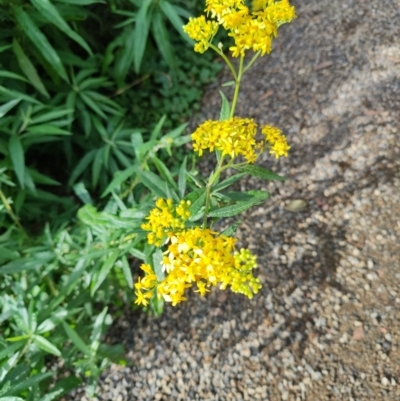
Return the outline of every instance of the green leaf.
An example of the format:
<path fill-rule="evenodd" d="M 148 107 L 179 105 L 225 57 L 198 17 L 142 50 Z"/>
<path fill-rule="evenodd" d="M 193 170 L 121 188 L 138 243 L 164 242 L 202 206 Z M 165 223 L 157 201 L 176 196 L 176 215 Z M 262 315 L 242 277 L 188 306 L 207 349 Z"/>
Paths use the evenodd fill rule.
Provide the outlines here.
<path fill-rule="evenodd" d="M 171 70 L 176 70 L 176 63 L 171 44 L 168 32 L 165 25 L 161 12 L 155 12 L 152 17 L 152 22 L 151 29 L 156 43 L 159 51 L 164 59 Z"/>
<path fill-rule="evenodd" d="M 22 81 L 27 82 L 26 78 L 20 75 L 13 72 L 2 70 L 0 70 L 0 77 L 8 78 L 13 79 L 19 80 Z"/>
<path fill-rule="evenodd" d="M 187 157 L 186 155 L 181 165 L 179 172 L 178 181 L 178 185 L 179 195 L 182 200 L 184 196 L 186 188 L 186 169 L 187 161 Z"/>
<path fill-rule="evenodd" d="M 104 146 L 103 148 L 97 149 L 97 150 L 92 166 L 92 186 L 94 189 L 97 185 L 100 177 L 100 175 L 104 160 Z"/>
<path fill-rule="evenodd" d="M 13 354 L 24 345 L 24 343 L 23 341 L 19 341 L 5 348 L 0 351 L 0 360 L 1 360 L 8 357 L 9 355 Z"/>
<path fill-rule="evenodd" d="M 161 129 L 165 121 L 166 117 L 166 115 L 163 115 L 157 123 L 155 127 L 152 131 L 150 137 L 150 141 L 155 140 L 157 139 L 161 132 Z"/>
<path fill-rule="evenodd" d="M 110 183 L 106 188 L 100 197 L 104 197 L 111 192 L 118 186 L 120 185 L 137 172 L 138 168 L 138 166 L 134 165 L 124 170 L 117 171 L 114 175 L 114 177 Z"/>
<path fill-rule="evenodd" d="M 124 276 L 129 288 L 132 289 L 133 289 L 133 279 L 131 270 L 127 259 L 125 255 L 121 258 L 122 264 L 122 269 Z"/>
<path fill-rule="evenodd" d="M 0 118 L 4 117 L 14 106 L 18 104 L 21 100 L 20 98 L 16 98 L 18 99 L 14 99 L 0 106 Z"/>
<path fill-rule="evenodd" d="M 106 114 L 102 111 L 95 101 L 86 93 L 82 92 L 79 92 L 79 95 L 85 104 L 97 114 L 102 117 L 102 118 L 107 119 L 107 118 Z"/>
<path fill-rule="evenodd" d="M 12 135 L 9 141 L 9 152 L 14 169 L 15 173 L 17 176 L 21 188 L 24 188 L 25 176 L 25 166 L 24 151 L 20 139 L 17 135 Z"/>
<path fill-rule="evenodd" d="M 33 125 L 28 127 L 27 130 L 30 134 L 39 135 L 71 135 L 73 134 L 69 131 L 65 130 L 53 125 L 49 124 L 41 124 L 37 125 Z M 29 137 L 29 136 L 25 134 L 24 137 Z"/>
<path fill-rule="evenodd" d="M 222 99 L 222 102 L 220 114 L 220 121 L 228 120 L 230 117 L 230 106 L 229 102 L 226 97 L 222 91 L 219 91 Z"/>
<path fill-rule="evenodd" d="M 107 313 L 108 307 L 104 307 L 101 313 L 97 316 L 93 325 L 92 333 L 90 339 L 92 342 L 97 342 L 100 340 L 102 332 L 102 327 Z M 93 347 L 92 348 L 94 351 Z M 97 346 L 96 349 L 97 351 Z"/>
<path fill-rule="evenodd" d="M 0 401 L 23 401 L 25 400 L 19 397 L 11 396 L 7 396 L 5 397 L 0 397 Z"/>
<path fill-rule="evenodd" d="M 40 105 L 41 103 L 37 100 L 36 99 L 21 92 L 10 90 L 0 85 L 0 94 L 1 94 L 14 100 L 17 99 L 25 100 L 32 103 Z"/>
<path fill-rule="evenodd" d="M 60 118 L 69 115 L 74 112 L 73 108 L 64 109 L 66 108 L 58 109 L 57 108 L 44 113 L 39 115 L 35 115 L 35 116 L 31 118 L 31 125 L 35 125 L 46 122 L 59 119 Z"/>
<path fill-rule="evenodd" d="M 166 165 L 158 158 L 154 155 L 151 159 L 151 160 L 154 164 L 162 177 L 172 188 L 177 189 L 178 189 L 178 187 Z"/>
<path fill-rule="evenodd" d="M 143 0 L 137 15 L 137 22 L 135 27 L 134 42 L 134 69 L 136 73 L 139 73 L 140 67 L 144 52 L 147 41 L 152 15 L 151 14 L 151 8 L 149 12 L 150 5 L 152 4 L 153 0 Z"/>
<path fill-rule="evenodd" d="M 238 173 L 240 174 L 236 174 L 230 177 L 213 187 L 213 192 L 216 192 L 228 187 L 232 185 L 236 182 L 238 181 L 246 175 L 246 173 Z"/>
<path fill-rule="evenodd" d="M 248 165 L 238 167 L 234 166 L 232 167 L 236 169 L 236 170 L 244 172 L 253 176 L 259 178 L 267 180 L 274 180 L 283 181 L 288 179 L 284 177 L 277 174 L 272 171 L 259 166 L 252 165 Z"/>
<path fill-rule="evenodd" d="M 83 5 L 89 5 L 93 4 L 98 3 L 106 4 L 106 1 L 102 0 L 55 0 L 58 2 L 69 4 L 82 6 Z"/>
<path fill-rule="evenodd" d="M 226 87 L 231 86 L 236 84 L 236 82 L 234 81 L 229 81 L 224 83 L 220 86 Z"/>
<path fill-rule="evenodd" d="M 14 37 L 13 42 L 13 51 L 17 58 L 18 63 L 21 69 L 28 79 L 31 84 L 43 95 L 48 98 L 51 98 L 47 91 L 38 74 L 36 69 L 33 64 L 23 50 L 18 41 Z"/>
<path fill-rule="evenodd" d="M 39 29 L 30 17 L 21 7 L 16 5 L 12 5 L 15 17 L 19 25 L 26 35 L 31 41 L 45 59 L 57 73 L 59 76 L 67 82 L 69 82 L 68 77 L 60 58 L 54 49 L 51 45 L 46 37 Z"/>
<path fill-rule="evenodd" d="M 65 21 L 59 13 L 56 7 L 48 0 L 30 0 L 33 5 L 46 20 L 54 25 L 82 47 L 91 55 L 92 55 L 91 49 L 81 36 L 71 29 L 69 25 Z"/>
<path fill-rule="evenodd" d="M 159 0 L 158 4 L 164 14 L 177 31 L 182 37 L 185 41 L 186 41 L 191 45 L 193 45 L 193 42 L 183 30 L 184 21 L 181 18 L 178 13 L 178 11 L 169 1 L 163 0 Z"/>
<path fill-rule="evenodd" d="M 6 393 L 11 395 L 14 394 L 18 393 L 36 385 L 37 384 L 46 379 L 53 376 L 55 374 L 52 372 L 43 372 L 45 373 L 40 373 L 30 377 L 27 379 L 13 386 L 13 387 Z"/>
<path fill-rule="evenodd" d="M 158 248 L 152 255 L 153 269 L 157 277 L 158 282 L 159 281 L 163 281 L 165 278 L 165 274 L 162 269 L 162 265 L 163 255 L 162 250 Z"/>
<path fill-rule="evenodd" d="M 96 155 L 97 151 L 98 150 L 94 149 L 85 154 L 85 155 L 78 163 L 77 165 L 72 172 L 70 178 L 67 185 L 71 186 L 80 175 L 87 169 L 88 165 L 92 162 Z"/>
<path fill-rule="evenodd" d="M 200 196 L 193 202 L 189 208 L 189 213 L 190 211 L 191 218 L 189 218 L 190 221 L 194 221 L 192 219 L 196 217 L 196 220 L 198 216 L 197 215 L 201 209 L 204 205 L 206 197 L 206 191 L 204 188 L 201 192 Z"/>
<path fill-rule="evenodd" d="M 29 169 L 27 169 L 31 176 L 33 180 L 36 184 L 51 185 L 61 185 L 61 183 L 45 175 L 44 175 L 33 169 L 27 168 Z"/>
<path fill-rule="evenodd" d="M 119 255 L 120 250 L 116 249 L 112 251 L 111 251 L 109 255 L 106 260 L 105 260 L 97 278 L 94 281 L 91 291 L 91 295 L 93 296 L 94 294 L 104 281 L 107 277 L 114 265 Z"/>
<path fill-rule="evenodd" d="M 156 175 L 150 171 L 143 171 L 137 170 L 137 175 L 139 179 L 143 184 L 144 185 L 153 192 L 160 197 L 164 198 L 168 198 L 168 193 L 166 183 L 163 181 Z"/>
<path fill-rule="evenodd" d="M 224 235 L 230 237 L 234 234 L 241 223 L 243 221 L 239 220 L 233 224 L 229 226 L 224 230 L 222 231 L 220 235 Z"/>
<path fill-rule="evenodd" d="M 84 183 L 81 182 L 76 184 L 73 187 L 74 192 L 78 197 L 84 204 L 88 204 L 93 205 L 93 201 L 90 194 L 87 190 L 84 184 Z"/>
<path fill-rule="evenodd" d="M 75 330 L 72 329 L 67 323 L 63 321 L 62 324 L 66 333 L 69 338 L 77 348 L 87 356 L 91 356 L 91 352 L 89 348 Z"/>
<path fill-rule="evenodd" d="M 33 340 L 36 345 L 41 349 L 44 351 L 60 357 L 61 356 L 61 352 L 59 351 L 57 347 L 56 347 L 44 337 L 37 334 L 33 336 Z"/>
<path fill-rule="evenodd" d="M 236 204 L 224 207 L 214 210 L 209 213 L 209 217 L 216 217 L 220 218 L 227 217 L 231 217 L 239 214 L 243 212 L 256 204 L 264 202 L 266 198 L 265 199 L 259 198 L 255 198 L 254 200 L 245 202 L 240 202 Z"/>

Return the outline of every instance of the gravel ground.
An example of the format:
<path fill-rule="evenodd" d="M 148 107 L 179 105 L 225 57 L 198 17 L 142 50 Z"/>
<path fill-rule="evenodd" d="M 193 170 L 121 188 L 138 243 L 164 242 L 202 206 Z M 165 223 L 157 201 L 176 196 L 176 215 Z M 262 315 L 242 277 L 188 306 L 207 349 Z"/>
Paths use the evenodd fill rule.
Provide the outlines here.
<path fill-rule="evenodd" d="M 263 284 L 262 292 L 252 300 L 216 289 L 206 300 L 191 294 L 189 301 L 174 307 L 168 306 L 160 319 L 126 316 L 116 329 L 129 351 L 128 356 L 133 362 L 132 367 L 113 366 L 103 375 L 97 400 L 260 400 L 264 401 L 341 400 L 400 400 L 400 152 L 399 148 L 400 64 L 400 2 L 396 0 L 324 0 L 303 2 L 293 1 L 297 8 L 299 17 L 290 25 L 282 27 L 272 54 L 256 63 L 245 78 L 237 114 L 246 117 L 253 117 L 261 124 L 275 124 L 286 133 L 292 147 L 289 158 L 276 162 L 267 156 L 259 163 L 291 178 L 286 183 L 266 183 L 251 179 L 241 182 L 243 189 L 269 189 L 273 195 L 272 200 L 246 213 L 238 233 L 243 245 L 249 247 L 259 258 L 258 274 Z M 219 102 L 214 84 L 205 96 L 203 117 L 217 117 Z M 226 70 L 220 78 L 220 83 L 231 79 Z M 294 205 L 302 205 L 297 212 L 290 211 Z M 74 399 L 85 399 L 80 393 Z"/>

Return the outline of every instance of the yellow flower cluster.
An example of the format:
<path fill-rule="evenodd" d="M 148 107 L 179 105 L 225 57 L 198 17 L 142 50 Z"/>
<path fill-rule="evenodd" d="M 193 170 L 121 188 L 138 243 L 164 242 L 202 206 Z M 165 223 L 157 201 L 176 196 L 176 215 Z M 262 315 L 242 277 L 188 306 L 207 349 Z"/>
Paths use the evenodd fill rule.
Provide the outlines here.
<path fill-rule="evenodd" d="M 191 204 L 190 201 L 181 201 L 176 207 L 171 199 L 166 200 L 159 198 L 156 203 L 156 208 L 152 209 L 148 217 L 146 218 L 149 222 L 142 224 L 141 228 L 150 232 L 147 237 L 148 243 L 151 245 L 161 246 L 164 241 L 166 240 L 168 232 L 175 229 L 183 229 L 185 226 L 185 222 L 190 216 L 189 208 Z"/>
<path fill-rule="evenodd" d="M 288 156 L 288 152 L 290 148 L 287 142 L 286 138 L 278 128 L 271 126 L 266 125 L 262 127 L 262 133 L 265 137 L 269 145 L 270 151 L 276 158 L 283 156 Z"/>
<path fill-rule="evenodd" d="M 204 15 L 197 18 L 189 17 L 189 23 L 183 27 L 184 31 L 194 40 L 199 43 L 195 43 L 194 49 L 196 52 L 203 53 L 209 48 L 209 44 L 212 40 L 218 30 L 218 23 L 214 21 L 207 21 Z"/>
<path fill-rule="evenodd" d="M 243 56 L 246 50 L 251 49 L 256 52 L 260 51 L 262 55 L 271 52 L 272 46 L 272 41 L 277 35 L 277 31 L 279 26 L 290 21 L 295 18 L 295 9 L 290 4 L 288 0 L 253 0 L 253 12 L 250 12 L 249 8 L 245 6 L 244 0 L 207 0 L 205 12 L 217 21 L 206 20 L 204 16 L 196 18 L 190 18 L 189 22 L 184 28 L 185 32 L 193 39 L 198 42 L 195 46 L 195 51 L 199 52 L 203 52 L 208 49 L 210 43 L 218 29 L 218 25 L 222 25 L 228 32 L 229 36 L 233 37 L 234 41 L 234 46 L 230 47 L 233 57 Z"/>
<path fill-rule="evenodd" d="M 204 150 L 212 151 L 217 150 L 221 151 L 223 155 L 229 155 L 232 159 L 240 155 L 244 157 L 248 163 L 254 163 L 257 159 L 259 155 L 264 149 L 264 142 L 256 142 L 257 126 L 253 119 L 249 119 L 234 117 L 228 120 L 218 121 L 208 120 L 201 124 L 192 135 L 193 145 L 194 150 L 198 152 L 201 157 Z M 264 126 L 261 131 L 265 136 L 270 148 L 271 153 L 278 157 L 283 156 L 287 156 L 290 148 L 285 137 L 278 128 L 270 126 Z"/>
<path fill-rule="evenodd" d="M 166 279 L 159 281 L 150 265 L 144 263 L 141 267 L 145 274 L 144 278 L 139 278 L 135 285 L 137 297 L 135 303 L 146 306 L 154 294 L 175 306 L 180 302 L 185 300 L 185 290 L 195 285 L 199 294 L 203 296 L 208 292 L 210 287 L 219 285 L 221 289 L 225 289 L 229 286 L 233 292 L 243 294 L 250 298 L 262 288 L 259 279 L 253 276 L 252 269 L 257 267 L 256 258 L 249 250 L 241 249 L 239 253 L 235 249 L 236 239 L 218 233 L 207 229 L 197 227 L 167 232 L 168 238 L 168 248 L 164 253 L 162 267 L 166 274 Z M 152 210 L 153 214 L 157 214 L 168 205 L 169 211 L 173 208 L 166 200 L 160 200 L 156 203 L 162 206 Z M 164 225 L 161 230 L 165 229 Z"/>

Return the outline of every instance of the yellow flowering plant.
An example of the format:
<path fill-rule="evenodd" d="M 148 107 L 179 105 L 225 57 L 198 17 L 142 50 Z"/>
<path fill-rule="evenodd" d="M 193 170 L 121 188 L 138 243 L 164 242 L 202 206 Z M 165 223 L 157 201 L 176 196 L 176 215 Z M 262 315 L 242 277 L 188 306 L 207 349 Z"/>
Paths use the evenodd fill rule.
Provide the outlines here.
<path fill-rule="evenodd" d="M 227 188 L 247 174 L 266 180 L 285 180 L 276 173 L 254 164 L 265 150 L 276 158 L 287 156 L 290 148 L 285 137 L 278 128 L 266 125 L 259 128 L 254 119 L 234 116 L 243 75 L 259 57 L 271 52 L 273 39 L 277 37 L 279 27 L 295 18 L 295 10 L 288 0 L 253 0 L 251 9 L 245 5 L 244 0 L 206 0 L 205 15 L 190 19 L 183 29 L 195 42 L 194 51 L 202 53 L 210 48 L 223 58 L 233 75 L 233 81 L 227 84 L 236 85 L 231 104 L 221 91 L 222 105 L 219 120 L 207 120 L 196 129 L 191 136 L 194 151 L 201 157 L 205 151 L 216 152 L 216 166 L 207 180 L 200 179 L 186 169 L 186 158 L 180 167 L 177 183 L 164 167 L 160 172 L 166 180 L 164 184 L 148 171 L 142 178 L 143 183 L 159 196 L 154 207 L 148 213 L 141 228 L 148 234 L 144 262 L 141 266 L 143 274 L 135 284 L 136 304 L 146 306 L 153 300 L 167 301 L 175 305 L 185 300 L 187 290 L 191 288 L 202 296 L 209 292 L 211 287 L 218 286 L 222 289 L 230 288 L 234 292 L 243 294 L 251 299 L 261 288 L 260 280 L 253 275 L 253 269 L 257 267 L 256 257 L 249 250 L 236 248 L 236 239 L 232 237 L 240 222 L 235 223 L 220 233 L 212 228 L 217 219 L 235 216 L 255 205 L 264 202 L 269 196 L 268 192 L 259 190 L 243 192 L 227 191 Z M 213 39 L 220 28 L 226 29 L 234 44 L 228 48 L 233 58 L 239 58 L 237 69 L 224 50 L 223 44 L 214 45 Z M 221 174 L 230 167 L 238 172 L 221 181 Z M 245 65 L 247 51 L 256 53 Z"/>

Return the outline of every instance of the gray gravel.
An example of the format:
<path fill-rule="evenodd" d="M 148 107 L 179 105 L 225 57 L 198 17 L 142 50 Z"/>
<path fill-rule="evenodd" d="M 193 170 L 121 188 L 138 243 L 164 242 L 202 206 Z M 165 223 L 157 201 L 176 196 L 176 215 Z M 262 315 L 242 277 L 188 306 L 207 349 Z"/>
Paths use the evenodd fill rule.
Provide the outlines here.
<path fill-rule="evenodd" d="M 295 1 L 299 17 L 290 25 L 282 27 L 272 54 L 258 62 L 245 78 L 238 108 L 239 115 L 278 126 L 286 133 L 292 147 L 289 158 L 277 162 L 267 155 L 259 163 L 291 178 L 286 183 L 266 183 L 248 178 L 240 184 L 243 189 L 269 189 L 273 195 L 272 200 L 246 214 L 238 234 L 243 244 L 259 256 L 258 274 L 263 284 L 262 292 L 252 300 L 227 292 L 216 290 L 205 300 L 191 294 L 189 301 L 174 307 L 168 306 L 160 319 L 126 316 L 119 322 L 118 331 L 133 363 L 131 367 L 112 366 L 102 377 L 97 400 L 204 400 L 321 401 L 400 400 L 400 151 L 399 147 L 400 65 L 400 4 L 398 0 L 321 0 L 305 2 Z M 213 85 L 205 96 L 203 116 L 216 118 L 219 100 L 216 93 L 217 85 Z M 230 80 L 229 71 L 224 71 L 219 83 Z M 296 202 L 304 207 L 298 212 L 289 211 Z M 80 392 L 74 399 L 84 399 Z"/>

